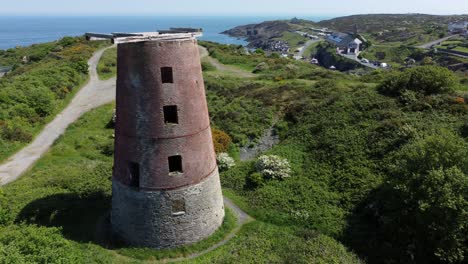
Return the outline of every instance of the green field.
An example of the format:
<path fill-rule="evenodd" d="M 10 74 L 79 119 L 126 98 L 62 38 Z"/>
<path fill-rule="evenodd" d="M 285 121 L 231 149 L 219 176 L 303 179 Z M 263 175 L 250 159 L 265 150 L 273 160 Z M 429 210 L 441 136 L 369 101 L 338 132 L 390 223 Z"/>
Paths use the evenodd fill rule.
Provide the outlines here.
<path fill-rule="evenodd" d="M 466 46 L 468 43 L 466 40 L 452 40 L 450 41 L 445 41 L 440 44 L 442 45 L 437 46 L 438 49 L 450 51 L 450 50 L 468 53 L 468 49 Z"/>

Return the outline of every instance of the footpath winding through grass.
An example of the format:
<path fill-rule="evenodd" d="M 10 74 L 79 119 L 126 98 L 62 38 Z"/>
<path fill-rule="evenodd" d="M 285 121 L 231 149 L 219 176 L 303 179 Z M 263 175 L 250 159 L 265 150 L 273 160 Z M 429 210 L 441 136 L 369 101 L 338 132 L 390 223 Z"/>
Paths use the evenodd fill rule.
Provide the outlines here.
<path fill-rule="evenodd" d="M 19 177 L 44 154 L 59 136 L 64 133 L 65 129 L 79 117 L 84 113 L 94 108 L 115 100 L 115 80 L 111 80 L 104 82 L 98 80 L 98 76 L 96 71 L 96 67 L 102 54 L 106 49 L 102 49 L 94 53 L 89 61 L 90 77 L 89 82 L 84 87 L 80 89 L 65 109 L 54 118 L 30 144 L 8 159 L 4 164 L 0 165 L 0 186 L 13 181 Z"/>

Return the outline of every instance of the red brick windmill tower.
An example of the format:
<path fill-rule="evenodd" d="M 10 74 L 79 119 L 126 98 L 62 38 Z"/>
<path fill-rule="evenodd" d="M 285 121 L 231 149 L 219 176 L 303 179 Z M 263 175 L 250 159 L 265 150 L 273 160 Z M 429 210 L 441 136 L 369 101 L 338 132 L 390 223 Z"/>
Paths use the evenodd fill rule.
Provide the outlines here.
<path fill-rule="evenodd" d="M 88 37 L 102 37 L 111 38 L 118 44 L 118 68 L 117 73 L 115 151 L 112 193 L 111 225 L 113 233 L 131 245 L 158 248 L 172 247 L 199 241 L 211 235 L 222 223 L 224 216 L 224 207 L 215 153 L 213 145 L 198 47 L 196 39 L 202 33 L 188 29 L 180 29 L 154 33 L 101 35 L 88 33 Z"/>

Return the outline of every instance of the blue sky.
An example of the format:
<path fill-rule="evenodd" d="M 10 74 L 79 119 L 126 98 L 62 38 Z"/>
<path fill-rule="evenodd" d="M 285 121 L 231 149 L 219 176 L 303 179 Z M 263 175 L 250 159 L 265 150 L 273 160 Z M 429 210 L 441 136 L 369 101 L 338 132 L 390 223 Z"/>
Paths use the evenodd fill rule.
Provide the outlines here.
<path fill-rule="evenodd" d="M 253 15 L 342 15 L 372 13 L 418 13 L 441 14 L 468 14 L 468 0 L 348 0 L 164 0 L 76 0 L 72 1 L 60 0 L 0 0 L 0 14 L 23 15 L 116 15 L 242 15 L 248 16 Z"/>

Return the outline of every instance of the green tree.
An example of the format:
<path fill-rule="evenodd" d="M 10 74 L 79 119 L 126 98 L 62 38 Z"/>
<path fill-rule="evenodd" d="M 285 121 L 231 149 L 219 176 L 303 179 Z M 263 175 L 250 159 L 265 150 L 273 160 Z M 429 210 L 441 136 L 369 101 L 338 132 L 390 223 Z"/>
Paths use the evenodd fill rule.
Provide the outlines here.
<path fill-rule="evenodd" d="M 422 61 L 422 65 L 434 65 L 434 61 L 433 61 L 432 57 L 424 57 L 424 59 Z"/>
<path fill-rule="evenodd" d="M 257 48 L 255 51 L 256 54 L 259 54 L 264 55 L 265 53 L 265 51 L 261 48 Z"/>
<path fill-rule="evenodd" d="M 452 263 L 462 263 L 468 251 L 466 245 L 468 241 L 468 146 L 467 142 L 458 136 L 446 131 L 440 131 L 439 135 L 434 135 L 419 139 L 404 147 L 390 159 L 392 165 L 389 166 L 390 177 L 386 189 L 379 198 L 381 206 L 379 222 L 383 224 L 382 245 L 389 244 L 392 251 L 391 258 L 397 258 L 399 263 L 435 263 L 439 262 Z"/>

